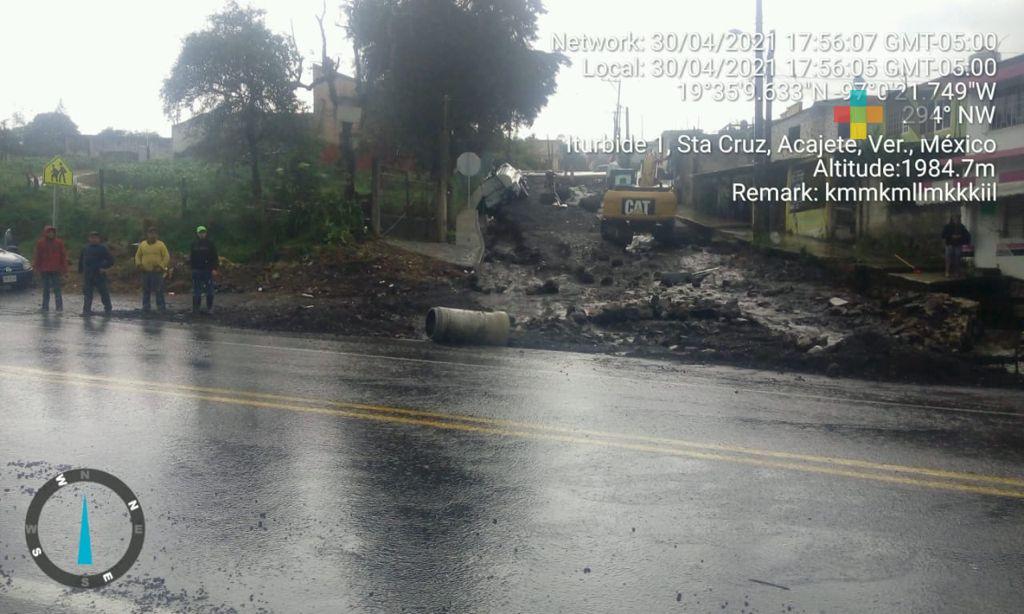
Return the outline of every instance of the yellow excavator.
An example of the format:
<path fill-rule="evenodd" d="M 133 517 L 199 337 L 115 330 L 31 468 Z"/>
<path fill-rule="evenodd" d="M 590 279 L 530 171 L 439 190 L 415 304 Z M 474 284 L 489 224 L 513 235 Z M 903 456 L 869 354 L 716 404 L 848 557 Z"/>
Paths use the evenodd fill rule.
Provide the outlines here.
<path fill-rule="evenodd" d="M 677 199 L 674 187 L 661 187 L 657 180 L 657 167 L 659 160 L 654 151 L 646 153 L 637 178 L 637 169 L 619 168 L 609 168 L 606 182 L 606 187 L 599 215 L 601 235 L 604 239 L 619 244 L 629 243 L 635 233 L 652 233 L 658 242 L 669 243 L 672 239 L 677 209 Z"/>

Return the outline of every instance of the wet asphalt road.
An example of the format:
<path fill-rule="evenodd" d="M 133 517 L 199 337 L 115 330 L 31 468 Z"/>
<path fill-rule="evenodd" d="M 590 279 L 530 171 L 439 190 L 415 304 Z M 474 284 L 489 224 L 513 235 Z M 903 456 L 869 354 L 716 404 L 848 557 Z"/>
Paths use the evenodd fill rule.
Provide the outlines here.
<path fill-rule="evenodd" d="M 1024 585 L 1024 400 L 1021 392 L 909 387 L 715 368 L 680 366 L 616 357 L 499 349 L 455 350 L 418 342 L 297 338 L 196 326 L 58 316 L 0 307 L 0 612 L 941 612 L 1020 611 Z M 35 489 L 64 469 L 90 467 L 112 472 L 134 489 L 146 511 L 147 537 L 141 557 L 126 577 L 97 592 L 66 589 L 47 578 L 29 558 L 24 537 L 25 514 Z M 77 505 L 72 497 L 47 530 L 56 552 L 78 538 Z M 118 555 L 102 519 L 116 504 L 96 499 L 92 522 L 97 556 Z"/>

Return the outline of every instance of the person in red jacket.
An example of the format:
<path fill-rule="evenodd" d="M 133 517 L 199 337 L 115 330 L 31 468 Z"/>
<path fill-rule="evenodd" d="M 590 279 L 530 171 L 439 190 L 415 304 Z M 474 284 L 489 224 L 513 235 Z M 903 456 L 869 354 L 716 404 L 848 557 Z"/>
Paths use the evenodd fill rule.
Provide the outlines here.
<path fill-rule="evenodd" d="M 42 311 L 49 311 L 51 289 L 54 295 L 56 311 L 63 311 L 63 305 L 61 287 L 61 278 L 68 270 L 68 261 L 66 248 L 62 240 L 57 237 L 56 229 L 48 224 L 43 230 L 42 235 L 35 245 L 34 267 L 40 274 L 43 284 L 43 290 Z"/>

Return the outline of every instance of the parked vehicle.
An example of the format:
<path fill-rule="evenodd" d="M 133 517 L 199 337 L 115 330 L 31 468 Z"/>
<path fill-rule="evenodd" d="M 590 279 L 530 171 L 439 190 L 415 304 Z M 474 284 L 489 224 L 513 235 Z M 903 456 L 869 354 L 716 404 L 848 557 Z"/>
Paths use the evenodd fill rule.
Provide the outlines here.
<path fill-rule="evenodd" d="M 11 286 L 19 288 L 25 288 L 32 282 L 33 276 L 33 268 L 31 262 L 26 258 L 14 252 L 4 249 L 0 249 L 0 286 Z"/>

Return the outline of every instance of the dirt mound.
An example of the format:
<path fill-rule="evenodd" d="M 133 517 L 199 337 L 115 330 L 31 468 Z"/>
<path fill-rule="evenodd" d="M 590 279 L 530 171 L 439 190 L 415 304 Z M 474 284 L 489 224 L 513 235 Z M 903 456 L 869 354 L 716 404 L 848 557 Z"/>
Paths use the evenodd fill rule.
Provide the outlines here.
<path fill-rule="evenodd" d="M 476 305 L 468 297 L 469 273 L 461 268 L 395 248 L 382 242 L 372 241 L 358 245 L 327 250 L 296 260 L 286 260 L 262 266 L 228 266 L 223 270 L 222 284 L 226 290 L 248 294 L 253 300 L 243 301 L 232 311 L 217 317 L 230 324 L 245 327 L 328 333 L 417 337 L 421 335 L 422 319 L 429 308 L 436 305 L 471 307 Z"/>
<path fill-rule="evenodd" d="M 957 381 L 962 382 L 981 383 L 1003 379 L 991 370 L 978 365 L 958 354 L 933 351 L 875 331 L 867 330 L 852 335 L 812 357 L 811 366 L 819 369 L 823 367 L 829 375 L 844 375 L 876 379 L 939 382 Z"/>

